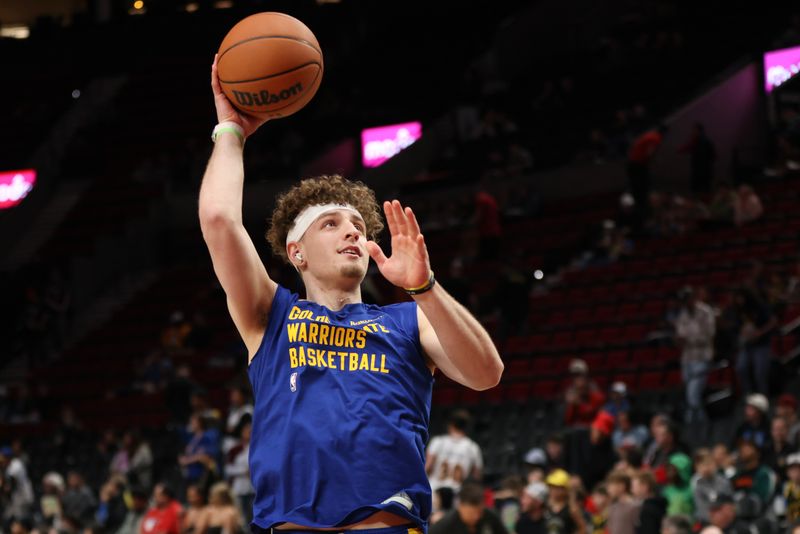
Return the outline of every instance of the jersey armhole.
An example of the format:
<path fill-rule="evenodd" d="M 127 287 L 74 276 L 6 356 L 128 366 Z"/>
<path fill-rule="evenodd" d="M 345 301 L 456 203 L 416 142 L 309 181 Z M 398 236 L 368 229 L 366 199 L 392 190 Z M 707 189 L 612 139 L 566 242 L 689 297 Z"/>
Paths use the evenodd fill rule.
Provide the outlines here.
<path fill-rule="evenodd" d="M 277 329 L 276 320 L 281 321 L 275 317 L 285 318 L 286 314 L 286 309 L 291 302 L 293 294 L 286 288 L 278 284 L 271 308 L 267 318 L 260 344 L 253 357 L 248 363 L 248 371 L 264 351 L 265 344 L 269 342 L 278 332 L 273 331 Z"/>

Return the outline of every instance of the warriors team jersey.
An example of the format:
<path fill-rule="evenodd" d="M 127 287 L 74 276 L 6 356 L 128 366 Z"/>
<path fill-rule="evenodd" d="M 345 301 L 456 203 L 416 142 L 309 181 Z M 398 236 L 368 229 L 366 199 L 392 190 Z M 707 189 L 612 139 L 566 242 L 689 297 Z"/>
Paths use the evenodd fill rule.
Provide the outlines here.
<path fill-rule="evenodd" d="M 250 455 L 250 467 L 255 493 L 253 526 L 265 529 L 287 522 L 317 528 L 342 526 L 362 521 L 379 510 L 394 513 L 425 529 L 431 509 L 431 489 L 424 469 L 433 379 L 420 347 L 416 303 L 410 302 L 381 307 L 359 303 L 345 305 L 339 312 L 302 299 L 279 285 L 263 340 L 248 369 L 255 399 Z"/>

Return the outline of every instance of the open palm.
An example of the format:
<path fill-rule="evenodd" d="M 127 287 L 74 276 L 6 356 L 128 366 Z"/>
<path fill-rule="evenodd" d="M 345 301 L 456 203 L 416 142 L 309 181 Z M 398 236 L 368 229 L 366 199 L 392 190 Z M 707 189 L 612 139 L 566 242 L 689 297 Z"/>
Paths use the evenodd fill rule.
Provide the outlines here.
<path fill-rule="evenodd" d="M 378 244 L 373 241 L 367 242 L 366 246 L 370 255 L 376 263 L 382 275 L 391 283 L 402 288 L 413 288 L 423 286 L 427 281 L 430 274 L 430 262 L 424 239 L 414 213 L 410 207 L 403 208 L 399 201 L 395 200 L 391 202 L 384 202 L 383 206 L 388 226 L 391 236 L 391 245 L 392 253 L 391 257 L 386 257 Z"/>

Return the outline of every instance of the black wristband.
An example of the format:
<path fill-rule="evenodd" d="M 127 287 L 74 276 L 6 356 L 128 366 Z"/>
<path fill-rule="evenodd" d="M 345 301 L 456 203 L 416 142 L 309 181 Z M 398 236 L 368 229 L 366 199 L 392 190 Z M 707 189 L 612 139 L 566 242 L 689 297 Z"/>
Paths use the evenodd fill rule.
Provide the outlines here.
<path fill-rule="evenodd" d="M 433 271 L 431 270 L 429 278 L 426 284 L 420 287 L 411 289 L 403 288 L 406 293 L 413 296 L 421 294 L 426 292 L 432 289 L 436 282 Z"/>

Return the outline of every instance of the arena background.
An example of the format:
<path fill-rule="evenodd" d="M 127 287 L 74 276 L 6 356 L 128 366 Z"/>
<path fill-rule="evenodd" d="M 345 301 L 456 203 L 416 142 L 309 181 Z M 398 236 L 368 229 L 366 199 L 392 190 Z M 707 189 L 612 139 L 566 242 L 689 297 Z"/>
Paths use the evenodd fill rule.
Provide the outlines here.
<path fill-rule="evenodd" d="M 125 433 L 132 431 L 152 449 L 151 481 L 168 480 L 184 500 L 185 475 L 177 464 L 191 412 L 219 418 L 223 435 L 233 387 L 247 387 L 244 348 L 235 333 L 198 227 L 197 196 L 215 119 L 207 73 L 217 47 L 233 23 L 257 11 L 283 11 L 303 20 L 317 35 L 326 60 L 322 86 L 312 102 L 296 115 L 269 123 L 247 142 L 244 221 L 274 279 L 298 289 L 297 275 L 272 256 L 263 237 L 275 194 L 303 176 L 335 172 L 367 182 L 382 199 L 397 197 L 417 210 L 438 279 L 480 318 L 499 346 L 506 368 L 501 385 L 482 393 L 470 391 L 437 374 L 431 417 L 431 435 L 443 433 L 452 410 L 465 407 L 473 416 L 468 431 L 484 452 L 483 484 L 491 491 L 509 474 L 525 474 L 524 454 L 557 431 L 568 438 L 585 430 L 565 424 L 564 393 L 571 381 L 570 361 L 581 358 L 601 391 L 624 381 L 636 423 L 662 412 L 675 418 L 688 449 L 734 440 L 747 392 L 736 373 L 736 333 L 726 320 L 741 286 L 758 288 L 778 322 L 771 341 L 770 415 L 780 394 L 797 395 L 798 253 L 800 170 L 797 59 L 776 75 L 790 78 L 766 92 L 763 53 L 800 45 L 800 14 L 785 3 L 734 2 L 550 0 L 494 2 L 226 1 L 118 0 L 25 2 L 9 0 L 0 5 L 1 102 L 0 171 L 35 170 L 36 184 L 18 204 L 0 211 L 0 441 L 6 458 L 23 458 L 35 492 L 33 521 L 40 521 L 44 474 L 80 471 L 96 497 L 110 477 L 109 464 Z M 672 329 L 679 289 L 689 285 L 717 310 L 719 335 L 706 393 L 708 422 L 683 424 L 685 403 L 680 367 L 681 352 Z M 361 129 L 417 121 L 422 125 L 422 138 L 377 168 L 362 166 Z M 662 123 L 669 127 L 647 168 L 652 179 L 647 206 L 630 204 L 628 151 L 639 137 Z M 764 210 L 736 222 L 714 210 L 742 185 L 751 185 Z M 710 186 L 698 182 L 691 135 L 694 124 L 702 123 L 715 149 Z M 364 299 L 385 304 L 405 297 L 370 271 Z M 92 513 L 63 529 L 113 531 Z M 3 529 L 10 528 L 10 485 L 0 495 L 6 511 Z M 15 188 L 6 184 L 0 201 L 13 200 Z"/>

